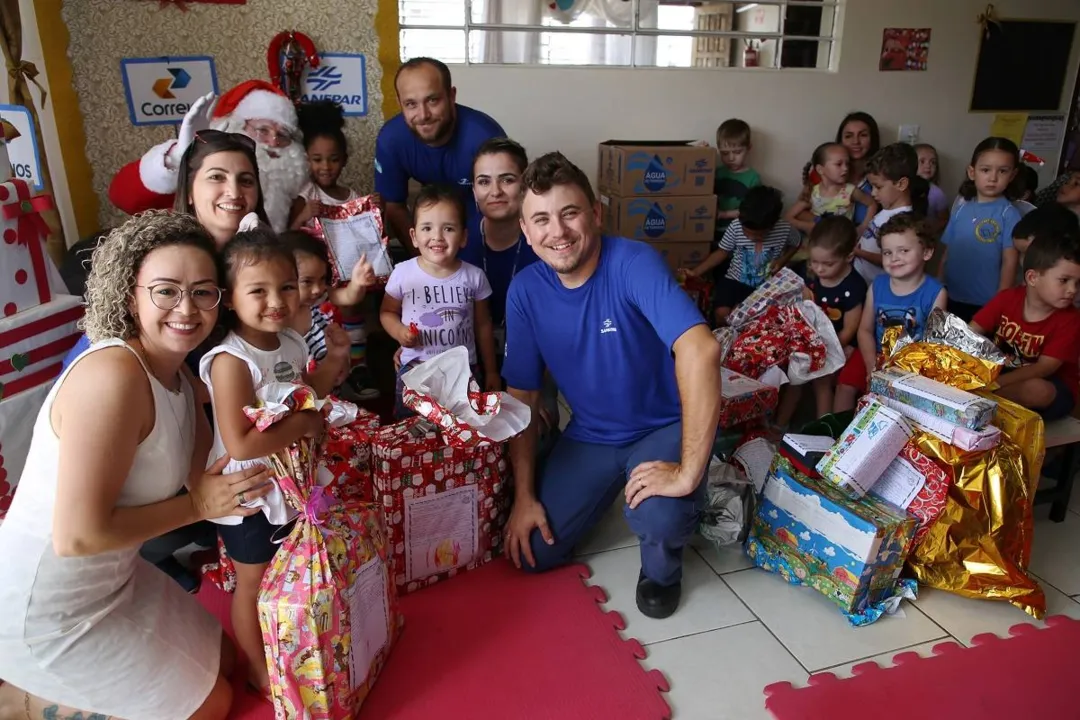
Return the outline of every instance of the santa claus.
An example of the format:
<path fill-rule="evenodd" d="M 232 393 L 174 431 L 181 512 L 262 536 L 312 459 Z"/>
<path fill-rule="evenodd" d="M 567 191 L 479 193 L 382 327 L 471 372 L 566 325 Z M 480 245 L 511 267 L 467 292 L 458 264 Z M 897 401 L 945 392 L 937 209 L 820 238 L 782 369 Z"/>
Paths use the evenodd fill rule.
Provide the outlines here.
<path fill-rule="evenodd" d="M 109 200 L 118 208 L 132 215 L 150 209 L 167 209 L 173 207 L 181 158 L 200 130 L 209 128 L 248 135 L 255 141 L 259 175 L 266 213 L 274 229 L 280 231 L 287 228 L 290 206 L 310 176 L 306 154 L 299 136 L 296 108 L 280 89 L 265 81 L 249 80 L 229 90 L 214 102 L 214 95 L 209 95 L 195 101 L 185 116 L 177 138 L 151 148 L 141 159 L 125 165 L 114 177 L 109 188 Z"/>

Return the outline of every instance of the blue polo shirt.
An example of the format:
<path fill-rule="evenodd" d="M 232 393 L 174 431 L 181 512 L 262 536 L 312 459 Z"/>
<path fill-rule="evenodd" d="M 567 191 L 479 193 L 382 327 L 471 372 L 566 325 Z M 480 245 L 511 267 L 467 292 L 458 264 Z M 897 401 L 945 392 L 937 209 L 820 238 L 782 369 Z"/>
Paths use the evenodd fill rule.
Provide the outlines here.
<path fill-rule="evenodd" d="M 942 244 L 948 248 L 944 279 L 949 299 L 958 302 L 981 306 L 989 302 L 998 293 L 1003 253 L 1012 246 L 1012 230 L 1021 218 L 1021 214 L 1008 199 L 1002 197 L 989 202 L 967 201 L 955 207 L 941 239 Z"/>
<path fill-rule="evenodd" d="M 519 238 L 519 244 L 501 251 L 495 251 L 485 245 L 479 221 L 469 226 L 467 244 L 458 253 L 459 258 L 480 268 L 485 272 L 492 289 L 490 304 L 492 319 L 497 328 L 501 325 L 505 317 L 506 300 L 511 282 L 521 270 L 539 260 L 523 234 Z"/>
<path fill-rule="evenodd" d="M 377 137 L 375 151 L 375 190 L 387 203 L 405 203 L 408 197 L 408 183 L 411 178 L 424 185 L 438 183 L 460 186 L 466 210 L 466 223 L 471 226 L 478 217 L 472 192 L 472 169 L 474 157 L 481 144 L 494 137 L 506 137 L 505 132 L 497 122 L 483 112 L 458 104 L 456 108 L 457 118 L 453 135 L 447 143 L 438 147 L 428 146 L 409 129 L 400 113 L 392 118 L 382 126 Z"/>
<path fill-rule="evenodd" d="M 603 236 L 597 271 L 580 288 L 564 288 L 555 271 L 540 261 L 519 272 L 512 283 L 507 301 L 507 348 L 502 372 L 508 386 L 525 390 L 540 390 L 546 366 L 569 404 L 573 414 L 565 435 L 575 441 L 617 446 L 629 444 L 682 418 L 672 350 L 675 341 L 692 327 L 706 322 L 687 294 L 681 290 L 660 255 L 646 244 L 622 238 Z"/>

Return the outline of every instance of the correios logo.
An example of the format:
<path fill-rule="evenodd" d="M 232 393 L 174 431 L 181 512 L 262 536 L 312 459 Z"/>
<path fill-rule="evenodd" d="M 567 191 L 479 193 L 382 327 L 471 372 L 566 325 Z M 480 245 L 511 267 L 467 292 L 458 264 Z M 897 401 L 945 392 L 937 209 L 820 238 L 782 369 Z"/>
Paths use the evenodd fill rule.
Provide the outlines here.
<path fill-rule="evenodd" d="M 192 79 L 189 73 L 182 68 L 167 68 L 171 77 L 160 78 L 153 83 L 152 90 L 155 95 L 163 100 L 174 100 L 177 96 L 171 91 L 176 90 L 182 90 L 188 87 Z M 149 116 L 165 116 L 178 115 L 182 116 L 187 113 L 189 107 L 188 103 L 178 102 L 172 103 L 168 102 L 158 103 L 146 101 L 139 107 L 143 114 Z"/>
<path fill-rule="evenodd" d="M 343 80 L 343 74 L 338 67 L 325 61 L 320 67 L 311 69 L 307 74 L 306 81 L 309 92 L 302 95 L 301 100 L 307 102 L 323 100 L 345 105 L 363 105 L 363 96 L 358 94 L 343 94 L 340 90 L 336 93 L 329 91 L 340 86 Z"/>

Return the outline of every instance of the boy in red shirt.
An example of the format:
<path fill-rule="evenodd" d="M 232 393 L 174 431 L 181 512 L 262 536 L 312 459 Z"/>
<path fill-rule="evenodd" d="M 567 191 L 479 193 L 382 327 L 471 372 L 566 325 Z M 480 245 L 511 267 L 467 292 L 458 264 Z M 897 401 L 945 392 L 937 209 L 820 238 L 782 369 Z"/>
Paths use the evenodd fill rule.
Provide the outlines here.
<path fill-rule="evenodd" d="M 1080 386 L 1080 312 L 1073 305 L 1080 283 L 1080 237 L 1070 234 L 1037 237 L 1024 256 L 1024 284 L 1000 292 L 974 316 L 971 326 L 974 331 L 991 338 L 1009 358 L 1018 360 L 1022 366 L 999 376 L 997 394 L 1037 412 L 1047 421 L 1067 416 L 1072 412 Z"/>

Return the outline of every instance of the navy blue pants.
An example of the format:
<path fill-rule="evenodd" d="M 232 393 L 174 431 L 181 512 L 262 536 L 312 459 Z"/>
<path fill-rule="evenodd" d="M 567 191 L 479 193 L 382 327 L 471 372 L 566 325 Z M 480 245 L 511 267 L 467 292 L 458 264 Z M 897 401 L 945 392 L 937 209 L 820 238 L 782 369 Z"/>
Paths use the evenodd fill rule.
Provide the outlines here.
<path fill-rule="evenodd" d="M 534 530 L 530 540 L 537 566 L 531 567 L 525 559 L 522 567 L 531 571 L 542 571 L 570 562 L 574 548 L 588 531 L 595 526 L 625 488 L 629 473 L 639 464 L 650 461 L 678 462 L 681 457 L 681 422 L 655 431 L 634 443 L 621 447 L 580 442 L 561 436 L 539 470 L 536 493 L 544 508 L 555 543 L 547 546 L 538 530 Z M 645 577 L 663 586 L 670 586 L 682 580 L 682 549 L 695 532 L 704 504 L 705 484 L 704 479 L 694 492 L 683 498 L 649 497 L 634 510 L 624 507 L 624 514 L 631 528 L 639 538 L 642 569 Z"/>

